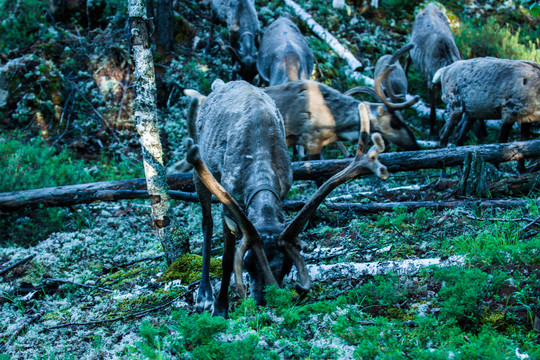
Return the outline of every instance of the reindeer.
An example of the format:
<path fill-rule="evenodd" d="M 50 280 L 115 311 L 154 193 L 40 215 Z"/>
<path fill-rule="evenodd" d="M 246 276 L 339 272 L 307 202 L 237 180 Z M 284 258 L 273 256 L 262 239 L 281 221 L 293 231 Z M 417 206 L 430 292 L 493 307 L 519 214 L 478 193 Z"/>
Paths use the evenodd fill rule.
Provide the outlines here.
<path fill-rule="evenodd" d="M 213 296 L 209 278 L 209 268 L 212 232 L 211 193 L 224 205 L 223 214 L 224 248 L 223 261 L 223 274 L 219 294 L 214 305 L 214 314 L 226 317 L 228 312 L 228 288 L 233 270 L 237 287 L 241 297 L 246 297 L 246 289 L 242 277 L 243 263 L 250 276 L 252 293 L 258 304 L 264 304 L 264 285 L 279 285 L 294 263 L 298 271 L 299 282 L 295 289 L 301 293 L 307 292 L 312 284 L 299 249 L 304 245 L 298 240 L 298 236 L 317 207 L 334 188 L 357 175 L 367 167 L 384 180 L 388 175 L 387 169 L 377 160 L 378 154 L 384 150 L 384 144 L 379 134 L 373 134 L 372 138 L 375 144 L 367 154 L 363 154 L 369 131 L 369 121 L 365 104 L 359 105 L 362 121 L 357 154 L 354 160 L 346 169 L 330 178 L 313 196 L 291 222 L 285 227 L 282 203 L 292 183 L 292 171 L 285 140 L 285 130 L 283 120 L 273 101 L 264 92 L 242 81 L 224 84 L 215 82 L 211 93 L 202 105 L 196 123 L 195 144 L 189 140 L 187 159 L 194 167 L 194 181 L 202 208 L 204 241 L 202 277 L 197 299 L 197 308 L 201 310 L 210 309 L 213 303 Z M 235 251 L 234 233 L 241 236 L 241 243 Z"/>
<path fill-rule="evenodd" d="M 270 86 L 278 85 L 291 81 L 304 79 L 308 79 L 314 67 L 314 57 L 304 37 L 298 28 L 292 21 L 285 17 L 281 17 L 271 23 L 264 33 L 260 46 L 257 62 L 257 68 L 260 75 L 263 79 L 269 82 Z"/>
<path fill-rule="evenodd" d="M 256 43 L 259 35 L 260 27 L 254 3 L 254 0 L 212 0 L 212 6 L 214 13 L 221 21 L 227 25 L 230 45 L 225 47 L 231 52 L 234 61 L 233 70 L 233 78 L 237 78 L 237 75 L 248 82 L 252 82 L 257 73 L 256 65 L 257 53 Z"/>
<path fill-rule="evenodd" d="M 436 106 L 436 100 L 440 89 L 432 83 L 431 80 L 436 71 L 443 67 L 461 59 L 460 53 L 455 44 L 453 36 L 449 26 L 447 17 L 435 4 L 430 3 L 420 12 L 419 12 L 415 18 L 411 36 L 411 42 L 415 46 L 410 50 L 410 55 L 405 66 L 405 72 L 407 73 L 411 60 L 414 65 L 420 70 L 427 82 L 430 107 L 430 135 L 435 136 Z"/>
<path fill-rule="evenodd" d="M 375 78 L 379 77 L 387 67 L 391 66 L 394 64 L 396 65 L 395 69 L 386 77 L 382 80 L 382 88 L 384 92 L 392 102 L 398 103 L 399 102 L 406 102 L 406 96 L 408 92 L 408 86 L 407 77 L 401 65 L 397 60 L 404 54 L 410 51 L 414 46 L 414 44 L 410 43 L 400 49 L 393 55 L 388 54 L 381 57 L 378 60 L 375 67 L 374 74 Z"/>
<path fill-rule="evenodd" d="M 465 126 L 458 135 L 457 142 L 462 143 L 465 135 L 475 121 L 503 118 L 499 138 L 500 143 L 507 142 L 511 128 L 515 122 L 519 122 L 521 126 L 521 140 L 529 140 L 531 123 L 540 121 L 540 64 L 528 61 L 501 59 L 489 57 L 483 57 L 458 61 L 437 71 L 432 82 L 441 84 L 443 102 L 447 104 L 446 117 L 446 123 L 440 134 L 440 146 L 446 146 L 450 135 L 457 123 L 461 120 L 465 122 Z M 521 160 L 517 170 L 524 171 L 524 164 Z"/>
<path fill-rule="evenodd" d="M 395 67 L 390 67 L 378 77 L 375 84 L 379 95 L 365 87 L 359 87 L 349 90 L 345 95 L 326 85 L 314 81 L 302 80 L 263 89 L 275 102 L 285 121 L 286 133 L 286 141 L 288 146 L 301 145 L 307 149 L 308 159 L 319 159 L 322 147 L 337 141 L 353 141 L 358 139 L 360 120 L 357 110 L 359 101 L 349 95 L 359 92 L 368 93 L 382 100 L 384 104 L 378 103 L 371 103 L 369 120 L 373 131 L 380 132 L 389 141 L 406 150 L 420 150 L 414 136 L 405 123 L 396 115 L 396 111 L 412 106 L 419 98 L 415 98 L 410 101 L 398 104 L 388 101 L 382 92 L 381 82 Z"/>

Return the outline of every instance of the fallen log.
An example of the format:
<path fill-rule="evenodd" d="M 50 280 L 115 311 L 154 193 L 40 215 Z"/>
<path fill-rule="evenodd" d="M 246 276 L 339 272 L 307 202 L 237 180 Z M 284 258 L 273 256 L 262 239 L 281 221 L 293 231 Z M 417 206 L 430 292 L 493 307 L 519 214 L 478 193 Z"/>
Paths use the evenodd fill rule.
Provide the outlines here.
<path fill-rule="evenodd" d="M 24 208 L 68 206 L 91 203 L 97 201 L 114 201 L 122 199 L 133 199 L 148 198 L 149 196 L 146 190 L 146 178 L 139 178 L 137 179 L 121 180 L 62 186 L 38 189 L 0 193 L 0 211 L 9 212 Z M 192 177 L 192 173 L 183 173 L 166 176 L 170 188 L 193 191 Z M 177 199 L 189 201 L 199 201 L 192 197 L 192 193 L 184 193 L 181 191 L 175 191 L 171 197 Z"/>
<path fill-rule="evenodd" d="M 114 201 L 122 199 L 130 199 L 147 198 L 147 195 L 136 190 L 146 190 L 146 183 L 145 178 L 137 179 L 110 181 L 12 192 L 0 193 L 0 211 L 9 212 L 24 208 L 67 206 L 90 203 L 97 201 Z M 380 162 L 385 165 L 389 172 L 412 171 L 423 169 L 439 169 L 448 166 L 457 166 L 462 165 L 467 153 L 477 151 L 486 162 L 499 163 L 515 160 L 540 157 L 540 140 L 533 141 L 469 146 L 409 152 L 384 153 L 379 155 Z M 301 162 L 292 162 L 294 180 L 303 180 L 326 179 L 343 169 L 350 163 L 351 159 L 338 159 Z M 171 191 L 171 198 L 184 201 L 194 202 L 198 201 L 193 192 L 192 173 L 179 173 L 166 177 L 170 188 L 182 191 Z M 294 210 L 301 206 L 302 202 L 285 202 L 288 210 Z M 366 170 L 362 175 L 369 175 Z M 531 187 L 535 186 L 535 180 Z"/>
<path fill-rule="evenodd" d="M 387 167 L 388 171 L 392 173 L 404 171 L 412 171 L 422 169 L 442 169 L 442 168 L 462 165 L 467 153 L 478 152 L 484 161 L 496 164 L 506 162 L 540 157 L 540 139 L 531 141 L 526 141 L 498 144 L 476 145 L 429 150 L 406 152 L 384 153 L 379 155 L 380 162 Z M 336 160 L 322 160 L 293 163 L 293 176 L 294 180 L 326 179 L 345 168 L 351 160 L 346 158 Z M 369 171 L 364 171 L 361 175 L 367 175 Z"/>
<path fill-rule="evenodd" d="M 326 265 L 324 264 L 313 264 L 307 265 L 310 277 L 313 281 L 317 281 L 321 282 L 356 279 L 367 276 L 384 275 L 391 273 L 401 275 L 411 275 L 416 273 L 422 268 L 435 265 L 443 267 L 456 266 L 463 266 L 465 262 L 465 256 L 456 255 L 446 258 L 412 259 L 392 261 L 384 261 L 365 263 L 343 263 Z M 284 280 L 296 279 L 296 269 L 294 268 Z"/>
<path fill-rule="evenodd" d="M 286 5 L 288 5 L 301 20 L 305 22 L 312 31 L 320 38 L 327 43 L 338 56 L 346 61 L 348 65 L 351 69 L 356 70 L 362 67 L 362 63 L 348 50 L 331 34 L 314 20 L 314 19 L 295 2 L 291 0 L 285 0 Z"/>
<path fill-rule="evenodd" d="M 409 201 L 399 202 L 377 203 L 363 204 L 365 203 L 352 203 L 326 204 L 328 209 L 339 211 L 350 211 L 361 214 L 368 214 L 392 211 L 396 207 L 405 207 L 407 211 L 414 211 L 417 209 L 422 207 L 430 210 L 439 211 L 446 209 L 452 209 L 462 207 L 468 207 L 472 206 L 479 207 L 489 207 L 512 208 L 522 206 L 526 206 L 528 202 L 527 200 L 512 199 L 505 199 L 489 200 L 481 199 L 479 200 L 464 200 L 442 201 Z"/>

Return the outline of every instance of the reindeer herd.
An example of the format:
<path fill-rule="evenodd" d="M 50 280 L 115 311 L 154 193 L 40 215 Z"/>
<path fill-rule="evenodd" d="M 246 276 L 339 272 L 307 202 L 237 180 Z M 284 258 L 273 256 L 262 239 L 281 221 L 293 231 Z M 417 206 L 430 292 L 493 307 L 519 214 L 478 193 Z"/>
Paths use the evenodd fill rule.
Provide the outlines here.
<path fill-rule="evenodd" d="M 229 49 L 233 57 L 233 78 L 240 77 L 245 80 L 226 83 L 217 79 L 212 86 L 212 91 L 207 97 L 194 90 L 185 91 L 192 99 L 188 115 L 188 154 L 181 170 L 186 171 L 189 163 L 194 169 L 194 181 L 202 208 L 203 248 L 202 278 L 196 304 L 198 311 L 211 310 L 217 315 L 227 316 L 230 279 L 233 272 L 240 295 L 247 296 L 241 271 L 244 266 L 249 274 L 251 293 L 259 305 L 264 303 L 264 286 L 273 284 L 279 286 L 294 264 L 298 274 L 297 290 L 301 295 L 309 290 L 311 282 L 300 251 L 306 246 L 297 238 L 312 214 L 330 191 L 355 175 L 358 168 L 368 168 L 381 178 L 387 178 L 386 168 L 376 159 L 388 141 L 405 150 L 420 150 L 419 146 L 400 111 L 415 104 L 419 97 L 407 101 L 407 73 L 411 63 L 420 70 L 426 81 L 431 109 L 429 123 L 431 136 L 435 134 L 436 115 L 435 104 L 439 94 L 447 107 L 445 127 L 440 131 L 440 145 L 445 147 L 455 128 L 460 123 L 455 143 L 461 145 L 471 126 L 483 127 L 486 119 L 502 119 L 499 142 L 507 141 L 510 129 L 515 122 L 521 123 L 522 138 L 528 138 L 531 123 L 540 120 L 540 65 L 533 62 L 492 58 L 461 59 L 445 14 L 435 4 L 429 4 L 416 16 L 409 42 L 394 54 L 381 57 L 376 65 L 374 87 L 358 87 L 343 93 L 319 82 L 308 80 L 314 68 L 314 57 L 303 34 L 291 20 L 282 16 L 270 24 L 262 35 L 253 0 L 212 0 L 214 15 L 227 25 L 229 36 Z M 358 148 L 350 166 L 321 185 L 294 220 L 286 224 L 282 203 L 292 183 L 291 161 L 288 146 L 298 146 L 306 150 L 308 159 L 320 159 L 322 147 L 338 141 L 358 141 Z M 215 302 L 210 279 L 210 258 L 213 223 L 211 212 L 212 194 L 223 204 L 223 274 L 220 291 Z M 257 74 L 270 85 L 263 88 L 250 85 Z M 353 93 L 371 96 L 375 102 L 360 101 L 352 97 Z M 365 149 L 370 131 L 375 145 L 366 153 Z M 407 57 L 403 69 L 398 59 L 403 56 Z M 240 236 L 240 246 L 235 246 L 235 235 Z"/>

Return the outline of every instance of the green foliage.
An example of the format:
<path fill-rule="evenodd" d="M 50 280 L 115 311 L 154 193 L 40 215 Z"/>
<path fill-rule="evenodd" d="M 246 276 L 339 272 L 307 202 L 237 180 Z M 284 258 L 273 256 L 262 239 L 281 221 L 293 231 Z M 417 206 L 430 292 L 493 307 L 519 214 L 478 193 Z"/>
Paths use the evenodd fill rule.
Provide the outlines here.
<path fill-rule="evenodd" d="M 455 38 L 456 44 L 460 50 L 463 59 L 478 57 L 488 56 L 518 60 L 528 60 L 540 62 L 540 45 L 539 40 L 521 39 L 521 30 L 519 26 L 515 32 L 507 25 L 501 26 L 494 17 L 488 18 L 486 22 L 468 21 L 464 21 L 461 27 L 456 31 Z"/>
<path fill-rule="evenodd" d="M 231 360 L 242 359 L 275 359 L 279 358 L 275 352 L 265 350 L 258 346 L 259 336 L 252 333 L 231 341 L 225 340 L 221 337 L 229 327 L 229 321 L 220 317 L 213 317 L 209 313 L 189 315 L 184 311 L 175 311 L 172 316 L 173 323 L 167 326 L 153 326 L 148 322 L 143 322 L 139 332 L 145 341 L 137 343 L 134 350 L 151 359 L 174 358 L 180 356 L 190 356 L 195 359 L 214 359 L 218 360 L 225 359 Z"/>
<path fill-rule="evenodd" d="M 4 171 L 0 172 L 0 192 L 5 192 L 83 183 L 105 180 L 115 180 L 141 176 L 141 167 L 134 168 L 132 164 L 125 160 L 117 162 L 104 158 L 99 162 L 86 162 L 74 159 L 65 148 L 59 151 L 37 138 L 26 141 L 21 138 L 13 139 L 0 135 L 0 168 Z M 89 226 L 87 210 L 83 209 L 79 212 L 70 212 L 63 208 L 49 208 L 47 209 L 24 209 L 14 214 L 4 214 L 0 216 L 0 228 L 4 229 L 6 236 L 1 241 L 21 243 L 27 246 L 39 242 L 42 238 L 55 231 L 73 229 Z"/>
<path fill-rule="evenodd" d="M 444 282 L 439 292 L 439 298 L 438 300 L 441 305 L 441 316 L 446 319 L 452 319 L 458 322 L 477 322 L 481 313 L 482 300 L 492 295 L 501 286 L 502 282 L 500 277 L 496 277 L 495 282 L 490 282 L 488 274 L 477 268 L 466 269 L 458 267 L 452 267 L 448 268 L 435 268 L 433 274 L 433 278 Z"/>
<path fill-rule="evenodd" d="M 2 35 L 2 41 L 0 41 L 0 53 L 8 52 L 12 50 L 30 45 L 40 34 L 40 29 L 42 28 L 49 1 L 43 0 L 22 0 L 18 1 L 6 0 L 0 0 L 0 32 Z"/>
<path fill-rule="evenodd" d="M 407 291 L 402 285 L 399 276 L 390 274 L 391 275 L 376 276 L 371 280 L 350 291 L 348 297 L 351 303 L 360 305 L 364 307 L 370 307 L 374 306 L 387 307 L 394 306 L 406 299 Z"/>

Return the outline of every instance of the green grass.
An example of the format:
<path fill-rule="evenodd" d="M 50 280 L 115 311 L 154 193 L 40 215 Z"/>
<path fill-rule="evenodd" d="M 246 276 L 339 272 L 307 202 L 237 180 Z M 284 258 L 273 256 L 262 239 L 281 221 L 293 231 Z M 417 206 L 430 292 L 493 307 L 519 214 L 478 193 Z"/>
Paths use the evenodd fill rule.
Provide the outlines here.
<path fill-rule="evenodd" d="M 75 159 L 66 149 L 59 150 L 48 145 L 39 138 L 35 138 L 28 141 L 20 137 L 11 138 L 6 135 L 0 134 L 0 192 L 6 192 L 85 183 L 106 180 L 113 180 L 142 177 L 142 165 L 134 166 L 129 160 L 114 161 L 101 156 L 101 161 L 91 161 L 87 162 Z M 92 221 L 85 208 L 79 208 L 79 212 L 61 208 L 22 209 L 14 213 L 6 213 L 0 214 L 0 226 L 6 236 L 2 238 L 2 243 L 15 243 L 27 246 L 37 243 L 52 232 L 63 230 L 72 230 L 90 226 Z"/>

